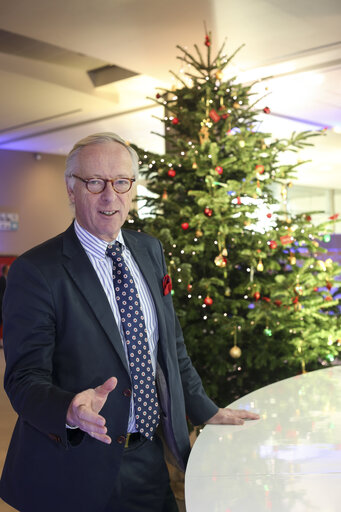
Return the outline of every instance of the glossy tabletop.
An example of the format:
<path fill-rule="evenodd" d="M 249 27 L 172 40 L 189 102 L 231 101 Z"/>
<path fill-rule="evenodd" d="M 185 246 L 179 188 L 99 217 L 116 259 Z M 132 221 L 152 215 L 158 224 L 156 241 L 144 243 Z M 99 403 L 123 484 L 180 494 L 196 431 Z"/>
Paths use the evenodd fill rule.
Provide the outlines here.
<path fill-rule="evenodd" d="M 341 365 L 301 375 L 275 383 L 249 394 L 233 403 L 230 407 L 251 410 L 262 415 L 260 420 L 247 422 L 242 426 L 206 426 L 195 443 L 191 453 L 185 479 L 186 512 L 341 512 Z"/>

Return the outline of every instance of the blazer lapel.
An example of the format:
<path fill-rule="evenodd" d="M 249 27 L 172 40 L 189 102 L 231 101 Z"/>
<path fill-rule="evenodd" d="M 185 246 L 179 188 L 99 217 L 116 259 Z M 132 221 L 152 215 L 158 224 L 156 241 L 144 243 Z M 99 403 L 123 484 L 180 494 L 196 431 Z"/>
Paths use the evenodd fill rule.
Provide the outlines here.
<path fill-rule="evenodd" d="M 73 225 L 64 233 L 64 265 L 68 273 L 92 309 L 99 323 L 113 345 L 126 370 L 130 374 L 126 358 L 119 331 L 105 293 L 97 275 L 75 233 Z"/>

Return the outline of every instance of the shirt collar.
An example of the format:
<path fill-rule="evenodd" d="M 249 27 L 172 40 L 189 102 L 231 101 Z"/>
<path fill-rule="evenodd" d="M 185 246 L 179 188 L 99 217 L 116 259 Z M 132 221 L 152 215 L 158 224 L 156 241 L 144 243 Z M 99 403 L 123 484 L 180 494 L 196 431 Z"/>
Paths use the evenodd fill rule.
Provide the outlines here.
<path fill-rule="evenodd" d="M 74 224 L 74 228 L 77 236 L 81 244 L 87 253 L 89 253 L 95 257 L 99 259 L 103 259 L 105 257 L 108 244 L 109 243 L 95 236 L 90 233 L 84 228 L 75 220 Z M 117 241 L 121 243 L 125 250 L 125 245 L 122 233 L 122 231 L 120 230 L 116 239 L 114 239 L 111 243 Z"/>

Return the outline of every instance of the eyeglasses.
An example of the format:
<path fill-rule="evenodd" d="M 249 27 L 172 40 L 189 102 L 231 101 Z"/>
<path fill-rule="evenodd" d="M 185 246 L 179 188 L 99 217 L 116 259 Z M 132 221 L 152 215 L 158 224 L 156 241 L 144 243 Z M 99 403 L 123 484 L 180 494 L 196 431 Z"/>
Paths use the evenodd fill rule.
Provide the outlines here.
<path fill-rule="evenodd" d="M 74 174 L 71 175 L 71 176 L 80 180 L 85 184 L 88 191 L 93 194 L 98 194 L 104 191 L 106 187 L 107 183 L 111 183 L 111 185 L 115 192 L 119 194 L 123 194 L 128 192 L 131 189 L 132 185 L 136 180 L 132 178 L 122 178 L 110 179 L 96 178 L 84 179 Z"/>

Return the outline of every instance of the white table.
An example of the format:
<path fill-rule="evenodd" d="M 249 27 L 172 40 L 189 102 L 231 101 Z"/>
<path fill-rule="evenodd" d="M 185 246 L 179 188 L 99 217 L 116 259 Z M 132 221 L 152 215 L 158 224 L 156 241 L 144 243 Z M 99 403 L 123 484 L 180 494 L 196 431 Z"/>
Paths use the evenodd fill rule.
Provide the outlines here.
<path fill-rule="evenodd" d="M 260 421 L 248 421 L 242 426 L 206 426 L 195 443 L 190 457 L 185 480 L 186 512 L 341 512 L 341 365 L 293 377 L 258 390 L 234 402 L 231 407 L 251 410 L 261 414 Z"/>

